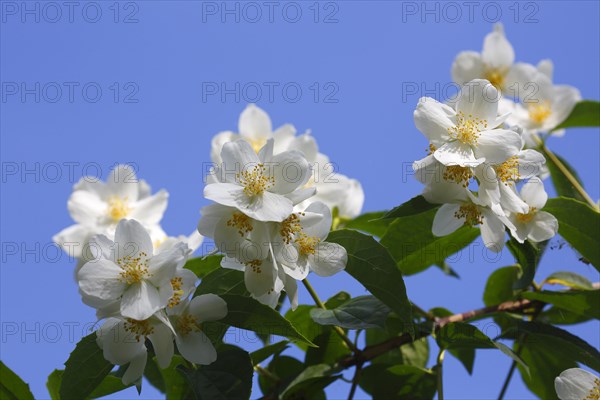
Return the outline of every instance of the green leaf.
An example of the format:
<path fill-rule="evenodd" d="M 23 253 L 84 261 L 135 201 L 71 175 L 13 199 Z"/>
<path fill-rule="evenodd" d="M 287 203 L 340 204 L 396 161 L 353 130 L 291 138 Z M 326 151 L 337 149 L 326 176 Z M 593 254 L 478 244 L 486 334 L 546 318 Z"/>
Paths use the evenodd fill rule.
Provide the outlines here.
<path fill-rule="evenodd" d="M 561 347 L 558 340 L 547 337 L 527 337 L 523 342 L 520 353 L 520 356 L 529 368 L 530 374 L 520 365 L 517 365 L 522 378 L 527 387 L 540 398 L 546 400 L 551 400 L 558 399 L 554 387 L 554 379 L 562 372 L 567 369 L 577 367 L 577 363 L 573 360 L 570 354 Z"/>
<path fill-rule="evenodd" d="M 422 271 L 433 265 L 439 264 L 443 260 L 452 255 L 459 252 L 477 238 L 480 233 L 478 228 L 464 226 L 449 235 L 441 237 L 433 236 L 432 227 L 437 208 L 414 215 L 398 218 L 391 224 L 386 233 L 381 239 L 381 244 L 387 248 L 404 275 L 411 275 Z"/>
<path fill-rule="evenodd" d="M 586 201 L 583 197 L 575 188 L 571 182 L 561 170 L 551 157 L 546 156 L 546 164 L 550 173 L 553 185 L 557 194 L 564 197 L 573 198 L 582 201 Z M 557 154 L 553 153 L 556 157 L 573 176 L 582 187 L 584 186 L 578 174 L 572 166 L 567 161 Z"/>
<path fill-rule="evenodd" d="M 185 375 L 192 390 L 198 400 L 234 400 L 249 399 L 251 393 L 253 372 L 253 368 L 250 356 L 246 351 L 232 346 L 227 346 L 223 351 L 219 351 L 216 361 L 209 365 L 203 366 L 195 370 L 190 370 L 182 366 L 176 367 Z"/>
<path fill-rule="evenodd" d="M 598 371 L 599 363 L 599 355 L 597 350 L 579 338 L 561 329 L 550 325 L 534 322 L 528 322 L 520 321 L 516 330 L 521 333 L 526 333 L 520 352 L 520 356 L 529 367 L 531 374 L 527 373 L 519 366 L 523 380 L 529 389 L 539 397 L 545 399 L 557 399 L 554 387 L 554 379 L 562 372 L 567 369 L 577 367 L 580 362 Z"/>
<path fill-rule="evenodd" d="M 114 367 L 112 364 L 105 360 L 102 351 L 98 346 L 96 342 L 96 333 L 93 332 L 80 341 L 65 363 L 65 367 L 59 391 L 61 399 L 84 399 L 90 396 L 94 389 L 100 385 L 101 383 Z"/>
<path fill-rule="evenodd" d="M 552 274 L 546 278 L 543 282 L 544 283 L 555 285 L 562 285 L 573 289 L 588 290 L 593 290 L 593 286 L 591 282 L 586 278 L 582 276 L 572 272 L 564 272 L 560 271 Z"/>
<path fill-rule="evenodd" d="M 600 101 L 584 100 L 576 104 L 573 110 L 566 120 L 553 129 L 553 131 L 566 128 L 575 127 L 595 127 L 600 126 Z"/>
<path fill-rule="evenodd" d="M 416 215 L 425 212 L 435 209 L 439 206 L 438 205 L 427 202 L 423 196 L 419 195 L 406 202 L 399 206 L 389 211 L 382 216 L 381 219 L 392 219 Z"/>
<path fill-rule="evenodd" d="M 268 398 L 279 398 L 279 394 L 305 369 L 305 365 L 297 359 L 284 355 L 280 355 L 273 358 L 266 369 L 278 379 L 275 381 L 263 375 L 264 374 L 259 374 L 259 386 L 263 394 Z"/>
<path fill-rule="evenodd" d="M 64 370 L 55 369 L 48 377 L 46 384 L 51 400 L 60 400 L 59 390 L 62 379 L 62 377 Z"/>
<path fill-rule="evenodd" d="M 194 295 L 195 296 L 212 293 L 212 294 L 221 295 L 229 294 L 236 295 L 249 296 L 249 293 L 246 289 L 244 279 L 244 273 L 241 271 L 223 268 L 219 268 L 207 274 L 201 282 Z"/>
<path fill-rule="evenodd" d="M 554 215 L 559 220 L 559 234 L 567 241 L 598 270 L 600 271 L 600 244 L 600 214 L 587 205 L 577 200 L 560 197 L 561 198 L 549 199 L 544 210 Z"/>
<path fill-rule="evenodd" d="M 513 288 L 521 275 L 521 268 L 518 266 L 509 266 L 507 267 L 499 268 L 491 274 L 487 281 L 483 297 L 484 304 L 487 306 L 497 305 L 503 302 L 516 299 L 517 291 Z"/>
<path fill-rule="evenodd" d="M 385 233 L 390 223 L 390 220 L 382 220 L 381 218 L 386 212 L 371 212 L 360 215 L 356 218 L 345 223 L 343 227 L 347 229 L 352 229 L 364 232 L 378 237 L 382 237 Z"/>
<path fill-rule="evenodd" d="M 283 351 L 288 347 L 289 341 L 284 340 L 279 342 L 263 347 L 251 353 L 250 354 L 253 364 L 256 365 L 262 362 L 271 356 L 277 354 L 281 353 Z"/>
<path fill-rule="evenodd" d="M 2 362 L 0 360 L 0 398 L 8 400 L 33 400 L 34 398 L 30 390 L 29 385 L 25 382 Z"/>
<path fill-rule="evenodd" d="M 515 258 L 518 264 L 521 266 L 522 274 L 519 274 L 519 278 L 514 283 L 514 289 L 521 290 L 528 288 L 532 284 L 541 255 L 540 251 L 528 241 L 520 244 L 516 239 L 512 238 L 507 242 L 507 246 Z"/>
<path fill-rule="evenodd" d="M 177 368 L 180 365 L 185 365 L 185 361 L 181 355 L 174 355 L 169 366 L 164 369 L 159 368 L 157 363 L 156 356 L 149 360 L 147 364 L 151 364 L 155 365 L 160 375 L 160 377 L 164 385 L 164 389 L 163 393 L 165 393 L 167 399 L 172 400 L 177 400 L 184 399 L 190 390 L 190 387 L 186 379 L 183 375 Z"/>
<path fill-rule="evenodd" d="M 521 333 L 527 333 L 528 337 L 532 338 L 537 338 L 541 336 L 548 337 L 558 340 L 561 343 L 559 347 L 565 349 L 569 349 L 571 359 L 584 364 L 600 373 L 600 353 L 597 349 L 580 338 L 560 328 L 551 325 L 535 322 L 518 321 L 516 329 Z"/>
<path fill-rule="evenodd" d="M 404 364 L 424 368 L 429 360 L 429 345 L 428 338 L 422 338 L 410 343 L 408 343 L 389 351 L 378 357 L 372 360 L 372 363 L 384 364 L 389 366 L 399 364 Z M 397 335 L 395 333 L 378 329 L 368 329 L 366 332 L 366 345 L 371 346 L 381 343 Z"/>
<path fill-rule="evenodd" d="M 121 378 L 113 375 L 109 373 L 103 380 L 92 392 L 89 397 L 91 399 L 101 398 L 128 388 L 129 387 L 133 386 L 133 384 L 128 386 L 124 385 Z"/>
<path fill-rule="evenodd" d="M 558 292 L 552 291 L 530 292 L 522 293 L 522 297 L 531 300 L 538 300 L 575 313 L 584 316 L 597 319 L 600 319 L 600 307 L 597 306 L 600 304 L 600 290 L 586 290 L 584 291 L 578 291 Z"/>
<path fill-rule="evenodd" d="M 360 386 L 364 391 L 371 395 L 374 400 L 388 400 L 392 399 L 405 400 L 420 399 L 418 400 L 432 399 L 436 391 L 436 375 L 429 370 L 407 365 L 401 365 L 389 367 L 382 364 L 372 364 L 362 370 Z"/>
<path fill-rule="evenodd" d="M 455 322 L 444 325 L 436 334 L 436 341 L 440 347 L 448 350 L 469 348 L 478 349 L 498 349 L 518 363 L 522 364 L 525 369 L 527 369 L 526 365 L 520 357 L 502 343 L 493 341 L 474 326 L 466 323 Z"/>
<path fill-rule="evenodd" d="M 311 310 L 310 315 L 316 323 L 323 325 L 336 325 L 348 329 L 352 329 L 385 328 L 385 323 L 391 309 L 373 296 L 361 296 L 352 299 L 336 308 L 327 310 L 316 308 Z"/>
<path fill-rule="evenodd" d="M 457 359 L 458 359 L 465 368 L 470 375 L 472 375 L 475 360 L 476 352 L 476 348 L 452 348 L 447 351 Z M 435 317 L 442 318 L 450 316 L 454 314 L 450 311 L 444 308 L 439 307 L 429 310 Z"/>
<path fill-rule="evenodd" d="M 585 316 L 557 307 L 553 306 L 547 310 L 540 313 L 536 319 L 537 321 L 549 324 L 558 325 L 568 325 L 577 324 L 588 321 L 592 318 Z"/>
<path fill-rule="evenodd" d="M 260 303 L 254 299 L 249 297 L 229 294 L 221 295 L 221 297 L 227 304 L 228 308 L 228 312 L 227 316 L 219 321 L 231 326 L 256 332 L 260 334 L 271 334 L 286 337 L 294 341 L 299 340 L 306 343 L 310 346 L 314 346 L 311 341 L 302 335 L 292 324 L 273 309 Z"/>
<path fill-rule="evenodd" d="M 344 247 L 348 254 L 348 262 L 345 270 L 364 286 L 367 290 L 395 312 L 402 321 L 408 326 L 408 330 L 412 332 L 412 306 L 407 297 L 406 290 L 401 272 L 397 268 L 394 261 L 386 249 L 371 237 L 352 230 L 342 230 L 332 232 L 327 241 L 337 243 Z"/>
<path fill-rule="evenodd" d="M 184 268 L 188 269 L 195 273 L 199 277 L 197 278 L 203 279 L 205 276 L 214 271 L 221 268 L 220 264 L 223 257 L 222 255 L 212 255 L 204 257 L 199 257 L 190 259 L 185 263 Z"/>
<path fill-rule="evenodd" d="M 314 394 L 320 392 L 330 384 L 339 378 L 339 375 L 332 375 L 331 366 L 324 364 L 316 364 L 308 367 L 298 375 L 296 377 L 281 394 L 281 398 L 285 400 L 292 399 L 309 399 L 313 398 Z"/>

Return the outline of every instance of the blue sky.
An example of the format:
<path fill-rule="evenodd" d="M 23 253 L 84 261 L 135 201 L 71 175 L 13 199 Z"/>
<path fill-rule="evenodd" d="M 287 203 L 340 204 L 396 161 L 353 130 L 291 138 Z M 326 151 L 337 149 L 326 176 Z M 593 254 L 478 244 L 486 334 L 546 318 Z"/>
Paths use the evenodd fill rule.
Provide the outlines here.
<path fill-rule="evenodd" d="M 70 7 L 60 2 L 0 2 L 0 6 L 1 156 L 2 163 L 1 222 L 2 261 L 0 291 L 2 332 L 0 358 L 30 384 L 37 398 L 46 398 L 45 380 L 51 370 L 62 367 L 86 323 L 94 321 L 94 311 L 81 303 L 73 277 L 74 264 L 51 246 L 51 236 L 72 222 L 65 208 L 73 183 L 84 174 L 106 176 L 112 166 L 121 162 L 133 163 L 155 190 L 166 188 L 172 197 L 162 225 L 170 235 L 187 234 L 196 227 L 200 207 L 208 203 L 202 197 L 203 163 L 209 162 L 210 140 L 218 131 L 236 129 L 238 115 L 251 100 L 270 112 L 275 126 L 292 122 L 300 132 L 310 128 L 321 148 L 339 167 L 341 173 L 361 180 L 366 194 L 365 211 L 389 209 L 420 193 L 421 185 L 406 173 L 408 165 L 425 154 L 426 141 L 413 125 L 412 112 L 421 95 L 442 98 L 450 85 L 450 64 L 460 50 L 480 50 L 484 35 L 492 29 L 492 22 L 502 21 L 519 61 L 535 63 L 546 57 L 555 62 L 555 82 L 577 86 L 585 99 L 600 99 L 598 1 L 475 2 L 470 10 L 464 3 L 371 1 L 251 3 L 194 1 L 76 2 Z M 409 297 L 425 309 L 442 305 L 456 312 L 481 307 L 485 280 L 496 268 L 514 263 L 506 252 L 495 262 L 486 262 L 480 241 L 451 263 L 462 279 L 447 278 L 436 268 L 406 279 Z M 470 377 L 456 360 L 448 356 L 445 371 L 446 398 L 496 398 L 511 360 L 492 350 L 478 352 L 474 375 Z M 549 146 L 575 166 L 593 199 L 600 197 L 598 129 L 571 129 L 564 138 L 550 139 Z M 569 246 L 556 246 L 545 255 L 538 278 L 564 268 L 598 281 L 598 272 L 580 262 Z M 327 280 L 312 278 L 323 299 L 343 289 L 357 296 L 364 290 L 346 274 Z M 573 327 L 572 331 L 599 348 L 598 321 Z M 509 399 L 533 397 L 516 376 L 508 392 Z M 328 390 L 331 398 L 347 397 L 348 385 L 335 384 Z M 160 398 L 159 394 L 146 384 L 142 398 Z M 113 397 L 118 399 L 136 396 L 131 389 Z M 310 303 L 307 292 L 300 291 L 301 302 Z"/>

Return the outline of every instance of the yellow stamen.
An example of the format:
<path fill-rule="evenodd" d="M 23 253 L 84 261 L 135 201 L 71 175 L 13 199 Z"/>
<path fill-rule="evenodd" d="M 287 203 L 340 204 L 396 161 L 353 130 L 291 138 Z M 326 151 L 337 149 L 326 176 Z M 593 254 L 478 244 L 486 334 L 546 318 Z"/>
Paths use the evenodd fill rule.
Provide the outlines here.
<path fill-rule="evenodd" d="M 517 213 L 516 217 L 517 221 L 521 222 L 522 223 L 529 223 L 534 217 L 537 212 L 537 209 L 533 207 L 530 207 L 529 211 L 527 214 Z"/>
<path fill-rule="evenodd" d="M 468 203 L 461 205 L 459 209 L 454 215 L 457 219 L 465 219 L 464 225 L 473 226 L 478 225 L 483 223 L 483 216 L 476 205 L 471 203 Z"/>
<path fill-rule="evenodd" d="M 487 79 L 496 89 L 500 90 L 502 89 L 504 85 L 505 76 L 505 72 L 503 69 L 489 68 L 485 73 L 485 79 Z"/>
<path fill-rule="evenodd" d="M 471 168 L 467 167 L 455 166 L 448 166 L 444 169 L 443 176 L 444 180 L 453 182 L 458 184 L 462 184 L 463 187 L 468 187 L 470 179 L 474 176 L 473 175 Z"/>
<path fill-rule="evenodd" d="M 428 156 L 429 155 L 433 154 L 436 150 L 436 147 L 432 144 L 430 143 L 427 150 L 426 151 L 428 152 Z"/>
<path fill-rule="evenodd" d="M 246 266 L 251 268 L 254 273 L 261 273 L 262 271 L 263 270 L 259 267 L 262 265 L 262 260 L 255 259 L 257 260 L 252 260 L 244 263 Z"/>
<path fill-rule="evenodd" d="M 451 138 L 455 139 L 466 145 L 476 146 L 481 131 L 488 128 L 487 120 L 477 118 L 470 114 L 466 117 L 461 111 L 457 115 L 456 125 L 447 129 Z"/>
<path fill-rule="evenodd" d="M 237 174 L 237 178 L 239 182 L 244 188 L 243 190 L 246 195 L 251 197 L 261 195 L 275 184 L 275 180 L 274 177 L 269 177 L 265 176 L 266 167 L 262 164 L 258 164 L 251 170 L 242 172 Z"/>
<path fill-rule="evenodd" d="M 140 252 L 138 257 L 126 256 L 118 258 L 116 262 L 123 271 L 119 274 L 122 281 L 128 284 L 138 283 L 151 275 L 148 271 L 148 263 L 147 254 L 144 252 Z"/>
<path fill-rule="evenodd" d="M 295 239 L 295 243 L 297 243 L 299 248 L 300 253 L 307 255 L 308 254 L 315 254 L 317 245 L 321 240 L 316 237 L 312 237 L 305 234 L 301 233 L 299 237 Z"/>
<path fill-rule="evenodd" d="M 589 394 L 582 400 L 599 400 L 600 398 L 600 379 L 596 378 L 594 380 L 594 387 L 590 389 Z"/>
<path fill-rule="evenodd" d="M 135 339 L 139 342 L 142 338 L 148 336 L 154 332 L 154 327 L 150 324 L 149 320 L 138 321 L 133 319 L 128 318 L 125 320 L 124 327 L 125 331 L 135 335 Z"/>
<path fill-rule="evenodd" d="M 168 303 L 168 308 L 172 308 L 177 305 L 180 304 L 182 296 L 183 296 L 184 292 L 182 289 L 183 284 L 183 280 L 182 277 L 175 277 L 170 280 L 173 290 L 174 293 Z"/>
<path fill-rule="evenodd" d="M 302 228 L 300 224 L 300 220 L 298 214 L 293 213 L 287 218 L 281 222 L 280 229 L 280 235 L 282 236 L 284 243 L 289 244 L 293 240 L 293 236 L 301 232 Z M 305 213 L 298 213 L 304 217 Z"/>
<path fill-rule="evenodd" d="M 182 336 L 187 336 L 190 332 L 194 331 L 198 332 L 201 331 L 201 325 L 195 317 L 189 314 L 185 314 L 180 317 L 177 321 L 177 332 Z"/>
<path fill-rule="evenodd" d="M 111 196 L 108 200 L 108 205 L 107 212 L 108 216 L 112 219 L 113 222 L 117 222 L 124 218 L 130 213 L 131 209 L 128 204 L 128 197 Z"/>
<path fill-rule="evenodd" d="M 497 178 L 506 184 L 519 180 L 521 178 L 519 172 L 519 161 L 517 156 L 513 156 L 503 163 L 496 167 Z"/>
<path fill-rule="evenodd" d="M 226 222 L 227 226 L 237 228 L 239 235 L 243 237 L 244 235 L 253 230 L 253 226 L 249 217 L 242 213 L 238 212 L 233 212 L 231 219 Z"/>
<path fill-rule="evenodd" d="M 529 114 L 530 119 L 537 124 L 541 124 L 552 114 L 551 106 L 549 101 L 543 101 L 545 102 L 532 103 L 528 103 L 527 107 Z"/>

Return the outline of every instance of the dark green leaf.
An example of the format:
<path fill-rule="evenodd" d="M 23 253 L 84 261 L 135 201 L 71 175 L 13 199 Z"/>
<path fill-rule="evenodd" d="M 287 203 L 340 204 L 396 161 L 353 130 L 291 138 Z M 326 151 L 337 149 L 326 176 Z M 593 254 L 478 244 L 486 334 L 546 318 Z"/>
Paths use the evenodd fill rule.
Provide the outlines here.
<path fill-rule="evenodd" d="M 342 340 L 337 333 L 333 331 L 330 327 L 322 327 L 326 330 L 321 334 L 312 339 L 317 347 L 309 347 L 306 351 L 306 355 L 304 361 L 305 365 L 328 364 L 332 364 L 351 353 L 346 344 Z"/>
<path fill-rule="evenodd" d="M 554 305 L 563 309 L 568 310 L 581 315 L 597 319 L 600 319 L 600 307 L 597 306 L 600 304 L 600 290 L 588 290 L 584 291 L 579 291 L 557 292 L 552 291 L 530 292 L 526 292 L 522 294 L 522 297 L 532 300 L 537 300 Z"/>
<path fill-rule="evenodd" d="M 391 309 L 373 296 L 361 296 L 352 299 L 336 308 L 327 310 L 316 308 L 311 310 L 310 315 L 316 323 L 323 325 L 336 325 L 348 329 L 352 329 L 385 328 L 385 323 Z"/>
<path fill-rule="evenodd" d="M 581 201 L 585 201 L 582 195 L 578 192 L 570 181 L 557 165 L 553 159 L 546 154 L 546 164 L 550 173 L 553 185 L 557 194 L 564 197 L 573 198 Z M 554 155 L 574 177 L 583 188 L 583 184 L 578 174 L 572 166 L 558 154 L 554 153 Z M 543 147 L 541 151 L 544 151 Z"/>
<path fill-rule="evenodd" d="M 418 400 L 432 399 L 436 391 L 436 375 L 426 370 L 417 367 L 404 365 L 389 367 L 382 364 L 373 364 L 363 369 L 360 382 L 360 387 L 366 392 L 371 395 L 374 400 L 391 400 L 389 399 L 407 400 L 420 399 Z"/>
<path fill-rule="evenodd" d="M 47 381 L 46 386 L 48 390 L 51 400 L 60 400 L 59 390 L 62 379 L 62 376 L 65 370 L 58 370 L 56 369 L 49 375 Z"/>
<path fill-rule="evenodd" d="M 327 386 L 334 381 L 338 379 L 339 375 L 332 375 L 331 366 L 324 364 L 316 364 L 308 367 L 297 376 L 287 387 L 281 394 L 281 398 L 285 400 L 290 399 L 311 399 L 315 393 L 320 392 Z"/>
<path fill-rule="evenodd" d="M 186 398 L 186 395 L 191 389 L 187 381 L 180 371 L 177 370 L 177 366 L 186 364 L 182 356 L 176 355 L 172 359 L 170 364 L 167 368 L 163 369 L 158 368 L 165 386 L 165 390 L 166 398 L 170 400 L 178 400 Z M 155 357 L 147 362 L 157 365 L 156 357 Z"/>
<path fill-rule="evenodd" d="M 595 127 L 600 126 L 600 101 L 584 100 L 577 103 L 575 107 L 567 119 L 560 124 L 552 130 L 557 130 L 572 127 Z"/>
<path fill-rule="evenodd" d="M 34 398 L 30 390 L 29 385 L 25 382 L 2 362 L 0 360 L 0 398 L 8 400 L 33 400 Z"/>
<path fill-rule="evenodd" d="M 520 357 L 503 344 L 492 340 L 474 326 L 466 323 L 449 323 L 442 327 L 436 334 L 436 340 L 440 348 L 449 349 L 462 349 L 466 348 L 481 349 L 498 349 L 518 363 L 522 364 L 527 368 Z"/>
<path fill-rule="evenodd" d="M 385 233 L 391 221 L 387 220 L 382 220 L 381 218 L 386 212 L 371 212 L 360 215 L 356 218 L 345 223 L 343 227 L 348 229 L 352 229 L 362 231 L 373 236 L 382 237 Z"/>
<path fill-rule="evenodd" d="M 536 320 L 544 323 L 558 325 L 569 325 L 576 324 L 588 321 L 592 318 L 557 307 L 553 306 L 539 314 Z"/>
<path fill-rule="evenodd" d="M 59 391 L 61 399 L 83 399 L 89 397 L 96 387 L 98 387 L 112 369 L 113 365 L 104 359 L 102 351 L 98 346 L 96 342 L 96 333 L 94 332 L 84 338 L 79 342 L 67 361 L 65 363 L 66 368 L 63 374 Z"/>
<path fill-rule="evenodd" d="M 234 400 L 249 399 L 251 392 L 253 372 L 253 367 L 249 354 L 241 349 L 236 348 L 232 346 L 228 346 L 225 350 L 219 352 L 216 361 L 209 365 L 203 366 L 195 370 L 191 370 L 180 366 L 178 368 L 184 375 L 198 400 Z"/>
<path fill-rule="evenodd" d="M 261 348 L 251 353 L 251 358 L 254 365 L 258 364 L 262 362 L 266 359 L 273 355 L 278 354 L 285 350 L 288 347 L 289 341 L 285 340 Z"/>
<path fill-rule="evenodd" d="M 404 364 L 424 368 L 429 360 L 429 345 L 428 338 L 422 338 L 410 343 L 405 344 L 397 348 L 387 352 L 371 361 L 374 363 L 384 364 L 389 366 L 399 364 Z M 370 329 L 366 331 L 366 345 L 371 346 L 381 343 L 397 335 L 380 329 Z"/>
<path fill-rule="evenodd" d="M 554 215 L 559 220 L 559 234 L 566 240 L 593 265 L 600 271 L 600 237 L 600 214 L 595 211 L 586 204 L 576 200 L 561 197 L 562 198 L 549 199 L 544 210 Z"/>
<path fill-rule="evenodd" d="M 273 357 L 266 370 L 277 379 L 275 381 L 269 377 L 259 373 L 259 379 L 258 379 L 260 388 L 265 397 L 274 398 L 278 398 L 280 393 L 305 369 L 305 365 L 297 359 L 283 355 Z"/>
<path fill-rule="evenodd" d="M 190 259 L 185 263 L 184 268 L 188 269 L 195 273 L 199 277 L 197 278 L 203 279 L 205 276 L 214 271 L 221 268 L 220 264 L 223 257 L 222 255 L 212 255 L 204 257 L 199 257 Z"/>
<path fill-rule="evenodd" d="M 517 324 L 517 330 L 521 333 L 527 333 L 527 336 L 532 338 L 541 336 L 550 337 L 559 340 L 562 348 L 570 350 L 571 358 L 578 362 L 582 363 L 595 370 L 600 372 L 600 353 L 597 349 L 580 338 L 560 328 L 550 325 L 544 323 L 519 321 Z"/>
<path fill-rule="evenodd" d="M 552 274 L 545 279 L 543 283 L 555 285 L 562 285 L 573 289 L 588 290 L 593 290 L 593 286 L 591 282 L 586 278 L 582 276 L 572 272 L 557 272 Z"/>
<path fill-rule="evenodd" d="M 416 215 L 424 212 L 429 211 L 438 207 L 438 205 L 427 202 L 423 196 L 419 195 L 406 202 L 399 206 L 391 210 L 384 214 L 381 218 L 384 219 L 392 219 Z"/>
<path fill-rule="evenodd" d="M 325 302 L 325 305 L 327 309 L 331 309 L 336 308 L 340 306 L 344 303 L 351 299 L 351 297 L 349 293 L 342 291 L 336 294 L 330 298 Z"/>
<path fill-rule="evenodd" d="M 516 298 L 516 292 L 514 288 L 515 284 L 518 280 L 521 274 L 521 269 L 517 266 L 509 266 L 498 269 L 491 274 L 487 281 L 483 297 L 484 305 L 489 306 L 496 305 L 506 301 L 513 300 Z"/>
<path fill-rule="evenodd" d="M 398 316 L 411 330 L 412 320 L 412 306 L 407 297 L 404 282 L 401 274 L 387 250 L 371 237 L 352 230 L 342 230 L 333 232 L 329 236 L 328 241 L 340 244 L 347 250 L 349 259 L 345 270 L 364 286 L 372 294 L 393 310 Z"/>
<path fill-rule="evenodd" d="M 522 274 L 519 274 L 519 278 L 514 283 L 514 289 L 518 290 L 522 290 L 527 288 L 531 285 L 535 275 L 540 258 L 540 251 L 528 241 L 520 244 L 516 239 L 512 238 L 507 242 L 507 246 L 515 258 L 518 264 L 521 266 Z"/>
<path fill-rule="evenodd" d="M 432 224 L 438 208 L 434 208 L 419 214 L 396 219 L 390 226 L 385 234 L 381 239 L 381 244 L 387 248 L 404 275 L 411 275 L 422 271 L 433 265 L 439 264 L 443 260 L 452 255 L 459 252 L 479 236 L 480 232 L 478 228 L 464 226 L 449 235 L 441 237 L 434 236 L 432 232 Z"/>
<path fill-rule="evenodd" d="M 127 386 L 122 383 L 122 379 L 109 373 L 104 379 L 92 392 L 88 398 L 93 399 L 104 397 L 117 392 L 124 390 L 133 385 Z"/>
<path fill-rule="evenodd" d="M 260 303 L 254 299 L 249 297 L 230 294 L 220 295 L 226 301 L 228 308 L 228 312 L 227 316 L 219 321 L 231 326 L 252 331 L 263 334 L 268 334 L 286 337 L 292 340 L 301 340 L 309 345 L 313 345 L 310 340 L 303 336 L 292 324 L 273 309 Z"/>
<path fill-rule="evenodd" d="M 247 296 L 249 295 L 244 282 L 244 273 L 240 271 L 223 268 L 219 268 L 207 274 L 201 282 L 196 291 L 194 296 L 212 293 L 218 295 L 222 295 L 227 294 Z"/>
<path fill-rule="evenodd" d="M 463 348 L 452 348 L 447 351 L 460 361 L 470 375 L 472 374 L 475 360 L 476 352 L 476 348 L 470 348 L 467 347 Z M 439 318 L 447 317 L 453 315 L 452 311 L 440 307 L 430 309 L 430 313 Z"/>

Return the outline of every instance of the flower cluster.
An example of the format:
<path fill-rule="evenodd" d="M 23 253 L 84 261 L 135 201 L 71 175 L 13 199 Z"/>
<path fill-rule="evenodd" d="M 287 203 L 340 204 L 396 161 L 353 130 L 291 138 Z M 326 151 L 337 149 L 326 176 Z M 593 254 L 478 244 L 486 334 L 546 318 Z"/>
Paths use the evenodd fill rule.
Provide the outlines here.
<path fill-rule="evenodd" d="M 581 94 L 576 88 L 566 85 L 554 85 L 553 80 L 553 64 L 551 60 L 542 60 L 536 65 L 521 62 L 515 63 L 515 53 L 512 46 L 505 36 L 502 24 L 498 23 L 492 32 L 485 37 L 482 52 L 465 51 L 458 54 L 452 66 L 452 77 L 455 82 L 461 85 L 475 79 L 486 79 L 502 93 L 503 97 L 499 102 L 499 107 L 502 114 L 511 112 L 506 121 L 511 126 L 520 126 L 523 130 L 523 137 L 529 147 L 537 144 L 538 134 L 544 132 L 557 136 L 564 134 L 564 130 L 553 130 L 561 124 L 570 114 L 577 102 L 581 101 Z"/>
<path fill-rule="evenodd" d="M 538 177 L 545 162 L 544 156 L 532 149 L 524 149 L 525 142 L 520 127 L 507 127 L 508 114 L 498 114 L 498 103 L 502 95 L 488 80 L 476 79 L 465 84 L 453 106 L 441 103 L 431 98 L 421 98 L 414 114 L 415 124 L 429 141 L 429 155 L 413 164 L 417 179 L 426 185 L 422 195 L 430 202 L 442 204 L 433 221 L 433 233 L 438 236 L 448 235 L 463 225 L 480 226 L 484 244 L 491 250 L 498 252 L 504 247 L 505 228 L 509 229 L 513 237 L 522 243 L 526 239 L 537 242 L 546 240 L 557 234 L 558 222 L 551 214 L 539 210 L 545 206 L 547 196 L 542 182 Z M 516 185 L 526 180 L 519 193 Z"/>
<path fill-rule="evenodd" d="M 198 229 L 202 235 L 214 239 L 216 247 L 223 254 L 222 267 L 243 271 L 246 287 L 253 297 L 265 304 L 275 306 L 283 289 L 287 293 L 293 309 L 297 306 L 297 280 L 304 280 L 311 270 L 321 276 L 330 276 L 345 268 L 347 257 L 346 250 L 338 244 L 325 242 L 332 224 L 332 208 L 347 216 L 356 215 L 362 206 L 363 194 L 359 184 L 344 177 L 331 189 L 314 178 L 314 160 L 320 157 L 315 140 L 307 133 L 295 138 L 295 129 L 289 124 L 272 133 L 270 119 L 264 111 L 250 104 L 240 116 L 240 135 L 227 132 L 221 133 L 214 137 L 212 159 L 219 162 L 204 191 L 205 198 L 216 202 L 202 209 Z M 327 196 L 319 197 L 319 192 L 323 189 Z"/>
<path fill-rule="evenodd" d="M 189 237 L 167 237 L 159 224 L 167 204 L 167 194 L 164 190 L 150 196 L 150 187 L 143 181 L 138 181 L 131 167 L 120 165 L 112 171 L 106 183 L 86 177 L 77 184 L 68 204 L 70 213 L 77 224 L 67 228 L 55 236 L 54 240 L 79 261 L 76 276 L 83 302 L 96 309 L 97 319 L 105 321 L 97 331 L 97 341 L 106 360 L 114 364 L 128 366 L 122 378 L 124 384 L 128 385 L 141 379 L 147 360 L 146 338 L 151 343 L 159 366 L 166 369 L 174 354 L 174 341 L 180 354 L 189 361 L 200 364 L 211 364 L 216 358 L 216 352 L 210 340 L 202 331 L 202 323 L 223 318 L 227 313 L 227 306 L 224 300 L 213 294 L 200 295 L 189 300 L 198 282 L 197 275 L 183 267 L 190 254 L 201 244 L 202 236 L 196 232 Z"/>

